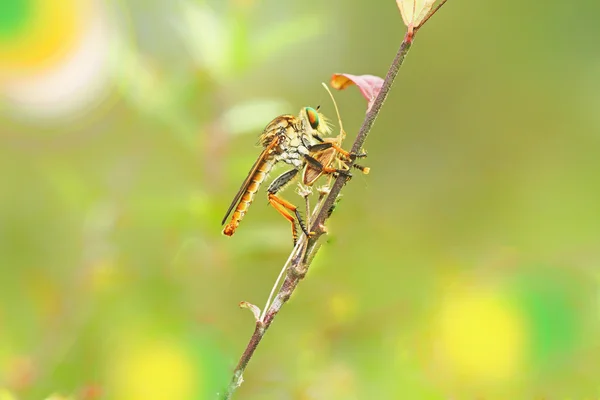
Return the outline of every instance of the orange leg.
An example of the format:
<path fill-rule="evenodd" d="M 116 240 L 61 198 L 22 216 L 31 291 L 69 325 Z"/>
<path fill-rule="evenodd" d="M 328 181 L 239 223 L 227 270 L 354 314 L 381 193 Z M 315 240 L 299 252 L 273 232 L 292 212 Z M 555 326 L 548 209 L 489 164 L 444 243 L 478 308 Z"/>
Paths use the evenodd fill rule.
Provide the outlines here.
<path fill-rule="evenodd" d="M 332 174 L 338 174 L 345 175 L 350 178 L 353 175 L 347 170 L 334 168 L 323 165 L 320 161 L 309 155 L 306 155 L 305 158 L 308 163 L 315 169 L 321 173 Z"/>
<path fill-rule="evenodd" d="M 340 144 L 337 143 L 335 139 L 333 140 L 319 139 L 320 143 L 314 145 L 309 147 L 309 150 L 311 153 L 318 152 L 331 148 L 335 150 L 344 158 L 348 160 L 352 160 L 356 158 L 363 158 L 367 156 L 366 152 L 355 153 L 349 152 L 342 148 Z"/>
<path fill-rule="evenodd" d="M 352 153 L 345 150 L 335 143 L 331 142 L 331 147 L 333 148 L 347 159 L 359 158 L 363 158 L 367 156 L 367 154 L 363 152 L 359 153 Z"/>
<path fill-rule="evenodd" d="M 329 174 L 331 174 L 339 172 L 339 170 L 338 169 L 324 166 L 322 168 L 322 172 Z"/>
<path fill-rule="evenodd" d="M 336 151 L 340 153 L 344 156 L 348 158 L 351 158 L 351 153 L 345 150 L 336 144 L 335 143 L 331 143 L 331 147 L 335 149 Z"/>
<path fill-rule="evenodd" d="M 285 218 L 291 223 L 292 227 L 292 233 L 294 244 L 296 243 L 297 239 L 297 231 L 295 223 L 296 219 L 297 219 L 300 226 L 304 233 L 309 236 L 306 226 L 304 224 L 302 219 L 296 206 L 289 202 L 275 195 L 276 194 L 269 193 L 268 196 L 269 203 Z M 295 218 L 289 214 L 287 210 L 294 212 Z"/>

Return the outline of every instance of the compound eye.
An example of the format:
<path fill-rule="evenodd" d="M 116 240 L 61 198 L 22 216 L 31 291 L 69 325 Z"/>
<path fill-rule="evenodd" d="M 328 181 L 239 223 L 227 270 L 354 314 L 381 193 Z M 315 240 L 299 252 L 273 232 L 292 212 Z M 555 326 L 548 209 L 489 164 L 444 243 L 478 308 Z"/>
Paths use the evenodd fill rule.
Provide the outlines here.
<path fill-rule="evenodd" d="M 311 128 L 316 130 L 319 125 L 319 117 L 318 113 L 315 109 L 310 107 L 306 107 L 305 110 Z"/>

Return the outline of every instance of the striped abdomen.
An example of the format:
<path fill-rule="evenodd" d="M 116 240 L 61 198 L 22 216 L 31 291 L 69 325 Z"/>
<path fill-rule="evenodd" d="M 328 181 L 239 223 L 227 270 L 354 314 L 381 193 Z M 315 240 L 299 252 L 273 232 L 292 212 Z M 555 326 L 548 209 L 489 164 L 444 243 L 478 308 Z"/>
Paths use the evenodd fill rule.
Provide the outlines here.
<path fill-rule="evenodd" d="M 253 200 L 260 186 L 266 178 L 275 163 L 275 160 L 271 158 L 266 158 L 260 160 L 254 171 L 247 179 L 244 186 L 240 190 L 241 195 L 230 221 L 224 228 L 223 233 L 228 236 L 233 235 L 239 224 L 245 215 Z"/>

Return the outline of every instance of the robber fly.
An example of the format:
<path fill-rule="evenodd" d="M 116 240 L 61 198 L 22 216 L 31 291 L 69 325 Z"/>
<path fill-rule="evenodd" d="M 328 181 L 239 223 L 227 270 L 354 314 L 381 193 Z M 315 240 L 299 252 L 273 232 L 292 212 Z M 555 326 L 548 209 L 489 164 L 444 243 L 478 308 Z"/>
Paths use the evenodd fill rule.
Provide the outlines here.
<path fill-rule="evenodd" d="M 296 220 L 305 234 L 310 235 L 296 206 L 282 198 L 278 197 L 277 193 L 290 183 L 303 168 L 314 145 L 325 142 L 321 136 L 330 133 L 330 128 L 322 114 L 317 109 L 306 107 L 301 109 L 298 117 L 291 115 L 282 115 L 271 121 L 265 128 L 259 139 L 259 143 L 264 149 L 249 172 L 247 177 L 236 194 L 223 219 L 222 224 L 226 222 L 229 216 L 233 212 L 230 220 L 224 228 L 223 233 L 228 236 L 232 236 L 247 212 L 260 186 L 264 181 L 274 165 L 281 161 L 292 166 L 292 169 L 282 174 L 271 183 L 267 190 L 269 203 L 283 216 L 291 223 L 294 243 L 297 239 Z M 290 214 L 288 210 L 294 214 Z"/>

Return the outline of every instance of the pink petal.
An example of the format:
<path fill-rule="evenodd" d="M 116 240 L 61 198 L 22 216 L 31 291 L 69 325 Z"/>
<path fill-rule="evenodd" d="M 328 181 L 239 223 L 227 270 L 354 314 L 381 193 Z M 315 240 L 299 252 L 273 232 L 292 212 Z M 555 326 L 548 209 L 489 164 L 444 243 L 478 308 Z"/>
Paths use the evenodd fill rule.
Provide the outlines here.
<path fill-rule="evenodd" d="M 380 91 L 384 81 L 382 78 L 372 75 L 362 75 L 358 76 L 349 74 L 333 74 L 331 79 L 330 84 L 334 89 L 342 90 L 354 84 L 358 86 L 359 90 L 368 102 L 367 112 L 370 110 L 376 98 Z"/>

